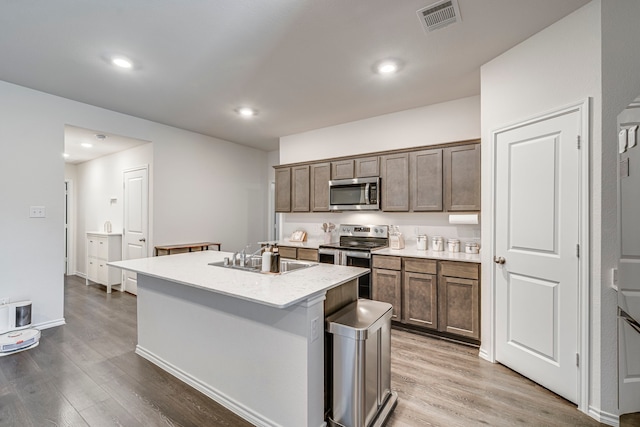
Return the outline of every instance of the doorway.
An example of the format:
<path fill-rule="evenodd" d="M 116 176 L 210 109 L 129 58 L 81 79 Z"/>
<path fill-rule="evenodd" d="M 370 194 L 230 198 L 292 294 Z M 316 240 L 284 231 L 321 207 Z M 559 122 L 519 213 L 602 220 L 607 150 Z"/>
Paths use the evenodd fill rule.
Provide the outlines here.
<path fill-rule="evenodd" d="M 73 225 L 74 223 L 73 208 L 74 204 L 73 195 L 73 181 L 70 179 L 65 179 L 64 185 L 65 199 L 64 226 L 65 245 L 64 256 L 64 269 L 65 275 L 71 275 L 75 274 L 75 266 L 73 249 L 74 249 L 73 241 L 74 239 L 74 229 Z"/>
<path fill-rule="evenodd" d="M 492 330 L 494 334 L 494 352 L 496 360 L 578 405 L 584 410 L 588 396 L 588 254 L 588 138 L 588 100 L 494 132 L 492 136 L 493 160 L 494 217 L 492 232 L 494 263 L 491 267 L 493 296 Z"/>
<path fill-rule="evenodd" d="M 66 125 L 64 129 L 65 141 L 65 180 L 70 182 L 69 191 L 65 193 L 65 197 L 69 196 L 69 216 L 64 218 L 69 231 L 65 251 L 68 255 L 68 273 L 86 277 L 87 270 L 86 233 L 91 232 L 106 232 L 110 223 L 112 235 L 123 233 L 124 223 L 124 199 L 123 176 L 124 171 L 143 165 L 148 169 L 152 168 L 153 156 L 152 144 L 148 141 L 127 137 L 113 133 Z"/>

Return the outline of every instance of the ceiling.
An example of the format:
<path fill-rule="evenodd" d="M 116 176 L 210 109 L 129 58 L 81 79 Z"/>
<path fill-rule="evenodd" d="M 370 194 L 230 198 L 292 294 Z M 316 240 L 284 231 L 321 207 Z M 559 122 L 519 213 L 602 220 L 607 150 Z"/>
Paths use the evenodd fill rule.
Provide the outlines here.
<path fill-rule="evenodd" d="M 114 153 L 132 148 L 139 145 L 151 142 L 103 132 L 67 125 L 64 131 L 65 163 L 76 164 Z"/>
<path fill-rule="evenodd" d="M 70 99 L 265 150 L 277 150 L 279 137 L 332 125 L 479 94 L 481 65 L 585 4 L 589 0 L 458 0 L 462 20 L 433 32 L 424 31 L 415 12 L 437 0 L 155 0 L 3 0 L 0 6 L 0 79 Z M 373 64 L 384 58 L 399 58 L 403 64 L 399 73 L 384 77 L 373 72 Z M 113 54 L 123 55 L 135 62 L 132 70 L 116 69 L 107 59 Z M 233 111 L 242 105 L 259 109 L 259 114 L 251 119 L 241 118 Z"/>

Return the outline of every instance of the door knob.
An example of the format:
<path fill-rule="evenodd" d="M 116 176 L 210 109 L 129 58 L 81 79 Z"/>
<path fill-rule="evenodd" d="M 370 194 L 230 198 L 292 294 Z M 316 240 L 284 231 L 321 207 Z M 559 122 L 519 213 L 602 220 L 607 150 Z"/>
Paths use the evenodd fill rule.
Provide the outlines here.
<path fill-rule="evenodd" d="M 139 241 L 142 242 L 146 242 L 146 239 L 144 238 L 140 238 Z"/>
<path fill-rule="evenodd" d="M 494 262 L 497 264 L 505 264 L 506 260 L 504 257 L 502 257 L 494 256 Z"/>

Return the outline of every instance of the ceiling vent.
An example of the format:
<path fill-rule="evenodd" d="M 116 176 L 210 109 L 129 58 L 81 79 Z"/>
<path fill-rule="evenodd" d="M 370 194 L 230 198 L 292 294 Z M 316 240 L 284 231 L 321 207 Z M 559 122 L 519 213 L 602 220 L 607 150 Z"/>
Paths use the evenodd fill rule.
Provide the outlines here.
<path fill-rule="evenodd" d="M 426 31 L 433 31 L 458 21 L 461 20 L 457 0 L 443 0 L 416 11 L 421 23 Z"/>

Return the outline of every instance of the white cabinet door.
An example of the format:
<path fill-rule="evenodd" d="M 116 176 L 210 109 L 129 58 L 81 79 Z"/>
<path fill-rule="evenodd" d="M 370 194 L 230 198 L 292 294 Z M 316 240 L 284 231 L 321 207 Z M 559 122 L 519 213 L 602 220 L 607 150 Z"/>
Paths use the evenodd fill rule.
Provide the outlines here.
<path fill-rule="evenodd" d="M 87 273 L 88 277 L 89 280 L 97 282 L 98 280 L 98 262 L 97 258 L 88 258 L 88 269 Z"/>
<path fill-rule="evenodd" d="M 98 246 L 97 237 L 93 236 L 88 236 L 87 241 L 88 249 L 88 257 L 93 258 L 97 258 L 98 254 Z"/>
<path fill-rule="evenodd" d="M 108 260 L 109 248 L 108 241 L 106 237 L 100 237 L 96 239 L 97 243 L 97 258 L 103 260 Z"/>

